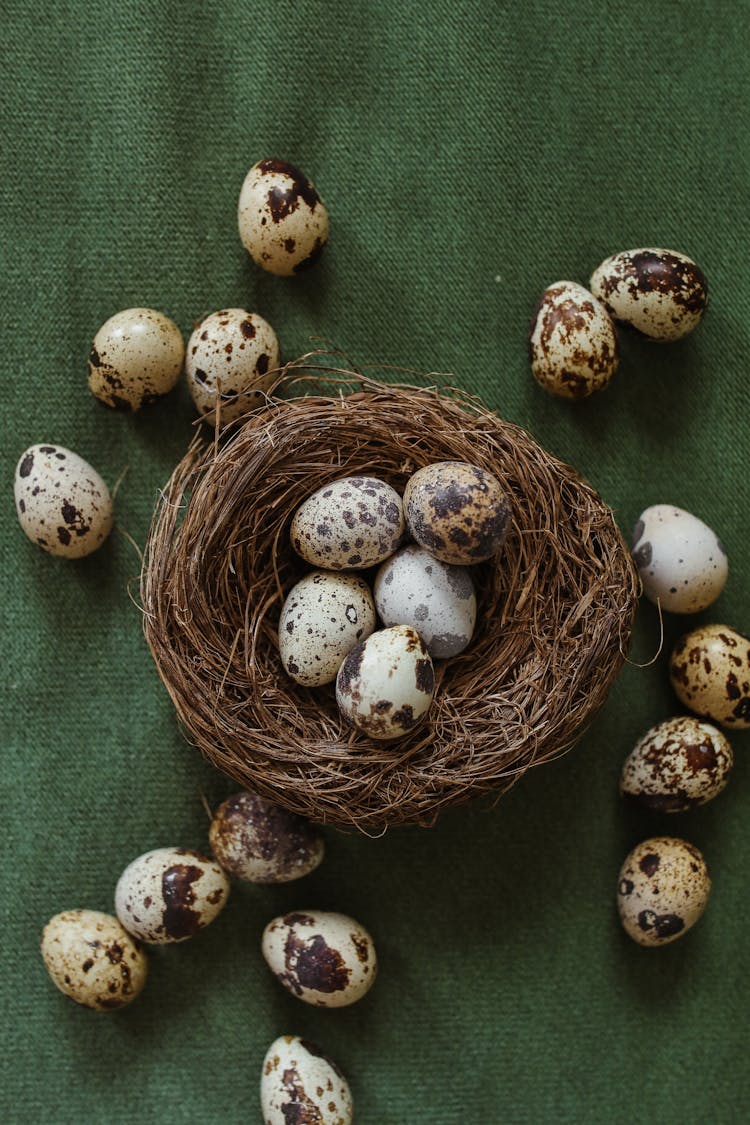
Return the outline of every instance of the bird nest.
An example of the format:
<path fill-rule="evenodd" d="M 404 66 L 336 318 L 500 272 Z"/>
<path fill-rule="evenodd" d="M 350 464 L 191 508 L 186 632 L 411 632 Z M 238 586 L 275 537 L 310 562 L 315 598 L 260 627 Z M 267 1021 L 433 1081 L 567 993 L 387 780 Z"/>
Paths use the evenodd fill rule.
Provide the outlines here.
<path fill-rule="evenodd" d="M 637 576 L 610 509 L 575 471 L 548 454 L 523 430 L 500 419 L 462 391 L 382 383 L 341 370 L 305 388 L 288 370 L 282 391 L 242 422 L 209 440 L 197 436 L 162 493 L 153 518 L 140 582 L 145 635 L 188 738 L 215 766 L 247 788 L 314 820 L 376 832 L 402 823 L 432 824 L 441 810 L 486 792 L 503 793 L 527 770 L 567 751 L 604 701 L 627 653 L 637 596 Z M 477 630 L 466 652 L 436 664 L 435 697 L 426 721 L 397 743 L 376 742 L 346 726 L 339 717 L 333 686 L 308 689 L 288 679 L 279 660 L 277 627 L 287 591 L 309 569 L 290 547 L 289 528 L 294 510 L 317 488 L 348 474 L 377 475 L 402 492 L 409 476 L 423 465 L 442 460 L 469 461 L 494 473 L 510 496 L 513 518 L 500 555 L 474 568 L 478 599 Z"/>

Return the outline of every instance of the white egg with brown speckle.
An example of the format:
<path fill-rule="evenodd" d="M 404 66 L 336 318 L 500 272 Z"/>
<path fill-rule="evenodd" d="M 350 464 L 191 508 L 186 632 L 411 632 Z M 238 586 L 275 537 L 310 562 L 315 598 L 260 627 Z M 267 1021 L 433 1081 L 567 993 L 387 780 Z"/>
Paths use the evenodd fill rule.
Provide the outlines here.
<path fill-rule="evenodd" d="M 257 265 L 274 274 L 285 276 L 295 275 L 313 266 L 320 256 L 328 240 L 329 224 L 327 211 L 314 185 L 298 168 L 280 159 L 270 158 L 259 161 L 248 171 L 241 189 L 238 207 L 238 224 L 241 241 Z"/>
<path fill-rule="evenodd" d="M 117 410 L 135 411 L 154 402 L 172 390 L 179 378 L 183 364 L 185 349 L 183 337 L 177 325 L 166 315 L 154 309 L 137 307 L 123 310 L 110 317 L 101 327 L 94 338 L 88 361 L 88 385 L 93 395 L 105 405 Z"/>
<path fill-rule="evenodd" d="M 619 875 L 617 902 L 621 922 L 627 934 L 640 945 L 654 947 L 667 944 L 683 936 L 702 916 L 710 894 L 711 882 L 704 858 L 696 847 L 681 839 L 670 837 L 655 837 L 643 841 L 627 856 Z"/>
<path fill-rule="evenodd" d="M 60 445 L 42 444 L 29 447 L 21 456 L 16 467 L 14 493 L 19 522 L 26 536 L 49 554 L 67 558 L 81 558 L 98 549 L 110 533 L 113 522 L 113 507 L 110 492 L 100 475 L 89 463 L 72 451 Z"/>
<path fill-rule="evenodd" d="M 336 480 L 319 488 L 296 510 L 291 524 L 290 535 L 292 546 L 299 555 L 312 565 L 329 570 L 364 569 L 381 562 L 397 549 L 404 531 L 404 518 L 401 497 L 389 484 L 375 477 L 357 475 Z"/>
<path fill-rule="evenodd" d="M 274 918 L 266 927 L 262 939 L 262 953 L 270 969 L 281 983 L 292 995 L 309 1004 L 324 1007 L 338 1007 L 347 1006 L 361 999 L 373 985 L 377 971 L 377 958 L 372 938 L 365 928 L 352 918 L 339 913 L 305 909 Z"/>
<path fill-rule="evenodd" d="M 458 654 L 470 644 L 476 620 L 477 605 L 473 581 L 469 569 L 441 562 L 419 545 L 411 544 L 401 549 L 382 564 L 375 578 L 374 588 L 375 606 L 384 626 L 409 625 L 418 632 L 433 659 L 444 659 Z"/>
<path fill-rule="evenodd" d="M 270 1046 L 263 1061 L 260 1086 L 260 1098 L 264 1125 L 288 1125 L 292 1122 L 308 1125 L 350 1125 L 353 1120 L 353 1100 L 348 1082 L 336 1064 L 309 1040 L 290 1035 L 278 1037 Z"/>
<path fill-rule="evenodd" d="M 732 729 L 750 729 L 750 638 L 724 624 L 711 624 L 698 627 L 682 637 L 672 651 L 670 662 L 670 678 L 673 689 L 682 703 L 692 711 Z"/>
<path fill-rule="evenodd" d="M 571 400 L 583 399 L 605 388 L 617 370 L 619 355 L 615 329 L 607 309 L 593 294 L 577 283 L 570 281 L 559 281 L 548 287 L 542 295 L 533 316 L 529 341 L 532 374 L 542 388 L 552 395 Z"/>
<path fill-rule="evenodd" d="M 98 911 L 81 909 L 63 911 L 49 920 L 42 933 L 41 952 L 47 971 L 57 988 L 77 1003 L 98 1011 L 116 1010 L 129 1004 L 139 995 L 147 980 L 148 960 L 138 941 L 129 934 L 115 917 Z"/>
<path fill-rule="evenodd" d="M 590 280 L 591 290 L 606 306 L 614 319 L 649 341 L 670 342 L 680 339 L 695 329 L 703 318 L 708 303 L 708 288 L 705 274 L 692 259 L 674 250 L 655 248 L 641 248 L 620 252 L 604 260 L 593 273 Z"/>
<path fill-rule="evenodd" d="M 226 873 L 218 863 L 196 852 L 184 849 L 168 847 L 153 850 L 138 857 L 124 870 L 117 883 L 115 894 L 116 913 L 123 926 L 142 941 L 154 944 L 168 944 L 187 940 L 211 923 L 223 909 L 228 899 L 230 884 Z"/>
<path fill-rule="evenodd" d="M 317 868 L 323 859 L 324 843 L 322 836 L 308 820 L 248 791 L 240 791 L 224 801 L 214 813 L 209 830 L 210 845 L 216 859 L 225 870 L 239 879 L 258 884 L 284 883 L 304 877 Z"/>
<path fill-rule="evenodd" d="M 356 644 L 371 634 L 377 623 L 372 593 L 366 583 L 356 575 L 337 572 L 315 571 L 302 579 L 292 588 L 283 605 L 279 621 L 279 653 L 283 667 L 289 676 L 304 686 L 318 686 L 333 682 L 343 659 Z"/>
<path fill-rule="evenodd" d="M 724 547 L 712 529 L 691 513 L 673 505 L 659 503 L 644 510 L 639 517 L 632 535 L 632 555 L 638 569 L 645 595 L 650 601 L 659 603 L 664 610 L 676 613 L 697 613 L 708 607 L 719 597 L 727 581 L 728 563 Z"/>
<path fill-rule="evenodd" d="M 724 735 L 714 726 L 695 717 L 683 716 L 666 720 L 650 728 L 636 744 L 623 765 L 620 780 L 620 793 L 654 811 L 668 813 L 685 811 L 706 803 L 722 792 L 728 782 L 733 764 L 732 749 Z"/>
<path fill-rule="evenodd" d="M 336 700 L 343 719 L 358 730 L 377 740 L 400 739 L 413 730 L 426 716 L 433 698 L 435 678 L 432 661 L 425 645 L 415 629 L 404 625 L 397 625 L 373 633 L 350 652 L 341 664 L 336 681 Z"/>
<path fill-rule="evenodd" d="M 270 324 L 257 313 L 241 308 L 226 308 L 210 314 L 197 325 L 188 342 L 185 363 L 185 371 L 189 390 L 195 406 L 207 422 L 214 424 L 217 409 L 222 423 L 231 422 L 265 401 L 264 393 L 278 375 L 279 359 L 279 346 L 276 334 Z"/>
<path fill-rule="evenodd" d="M 409 531 L 418 544 L 439 560 L 454 565 L 469 565 L 485 561 L 497 553 L 504 542 L 510 522 L 511 510 L 508 496 L 497 478 L 485 468 L 464 462 L 444 461 L 426 465 L 410 477 L 404 490 L 403 505 Z"/>

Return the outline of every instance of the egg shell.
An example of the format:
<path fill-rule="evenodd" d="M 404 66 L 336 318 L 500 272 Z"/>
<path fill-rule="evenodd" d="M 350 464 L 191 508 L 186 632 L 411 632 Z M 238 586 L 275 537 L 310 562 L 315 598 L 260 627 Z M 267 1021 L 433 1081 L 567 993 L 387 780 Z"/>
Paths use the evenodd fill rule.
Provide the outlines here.
<path fill-rule="evenodd" d="M 632 554 L 640 576 L 644 593 L 651 602 L 659 602 L 665 611 L 677 613 L 697 613 L 711 605 L 721 594 L 728 576 L 728 561 L 723 545 L 712 530 L 696 516 L 674 505 L 658 504 L 645 509 L 638 518 L 632 537 Z"/>
<path fill-rule="evenodd" d="M 56 914 L 44 928 L 41 941 L 41 953 L 49 975 L 58 989 L 77 1003 L 98 1011 L 114 1010 L 130 1004 L 141 992 L 147 979 L 148 960 L 138 941 L 129 934 L 115 917 L 101 912 L 83 909 L 73 909 Z"/>
<path fill-rule="evenodd" d="M 353 1102 L 349 1084 L 337 1065 L 309 1040 L 286 1034 L 273 1042 L 268 1050 L 263 1062 L 260 1087 L 260 1098 L 264 1125 L 287 1125 L 291 1122 L 308 1123 L 312 1125 L 350 1125 L 353 1120 Z"/>
<path fill-rule="evenodd" d="M 630 937 L 640 945 L 653 947 L 665 945 L 684 935 L 699 920 L 705 909 L 712 885 L 704 858 L 697 848 L 684 840 L 672 837 L 654 837 L 641 842 L 627 857 L 620 871 L 617 900 L 618 910 L 623 927 Z"/>
<path fill-rule="evenodd" d="M 685 716 L 668 719 L 654 726 L 638 741 L 623 765 L 620 781 L 620 791 L 622 795 L 633 799 L 653 811 L 669 813 L 685 811 L 708 802 L 718 795 L 727 785 L 733 764 L 732 749 L 724 735 L 715 727 L 694 717 Z"/>
<path fill-rule="evenodd" d="M 670 679 L 674 690 L 681 702 L 692 711 L 733 729 L 750 729 L 750 638 L 723 624 L 701 625 L 682 637 L 672 651 L 670 662 Z"/>
<path fill-rule="evenodd" d="M 318 686 L 333 682 L 343 659 L 358 642 L 371 634 L 376 624 L 375 607 L 371 591 L 359 576 L 337 572 L 315 571 L 304 578 L 292 588 L 282 607 L 279 623 L 279 653 L 285 671 L 296 681 L 306 686 Z"/>
<path fill-rule="evenodd" d="M 333 481 L 314 492 L 295 512 L 290 531 L 292 545 L 297 553 L 312 565 L 329 570 L 363 569 L 381 562 L 397 549 L 404 531 L 404 519 L 401 497 L 389 484 L 377 478 L 368 476 L 352 476 Z"/>
<path fill-rule="evenodd" d="M 185 348 L 183 337 L 177 325 L 163 313 L 149 308 L 129 308 L 116 313 L 103 324 L 94 338 L 88 361 L 88 383 L 90 391 L 100 402 L 113 409 L 133 412 L 159 399 L 175 386 L 182 370 Z"/>
<path fill-rule="evenodd" d="M 336 698 L 339 709 L 345 721 L 374 739 L 383 740 L 401 738 L 418 725 L 428 712 L 434 693 L 434 669 L 428 652 L 417 631 L 408 626 L 399 625 L 375 632 L 351 651 L 341 665 L 336 681 Z"/>
<path fill-rule="evenodd" d="M 198 933 L 215 919 L 226 904 L 230 888 L 229 879 L 221 867 L 214 861 L 193 851 L 179 848 L 168 847 L 153 850 L 138 857 L 124 870 L 116 886 L 115 905 L 117 916 L 124 927 L 142 941 L 154 944 L 166 944 L 184 941 Z"/>
<path fill-rule="evenodd" d="M 113 522 L 113 506 L 109 490 L 100 475 L 89 463 L 72 451 L 60 445 L 43 444 L 30 446 L 21 456 L 16 467 L 14 493 L 19 522 L 27 537 L 51 555 L 67 558 L 81 558 L 98 549 L 110 533 Z"/>
<path fill-rule="evenodd" d="M 241 241 L 257 265 L 276 275 L 289 276 L 305 271 L 318 260 L 328 240 L 329 224 L 327 211 L 314 185 L 298 168 L 283 160 L 270 158 L 259 161 L 248 172 L 241 188 L 238 206 L 238 224 Z"/>
<path fill-rule="evenodd" d="M 319 832 L 304 818 L 288 811 L 256 794 L 241 790 L 224 801 L 215 812 L 209 830 L 209 839 L 213 854 L 224 869 L 239 879 L 260 884 L 285 883 L 306 876 L 318 867 L 324 856 L 324 841 Z"/>
<path fill-rule="evenodd" d="M 692 259 L 674 250 L 655 248 L 640 248 L 620 252 L 604 260 L 593 273 L 590 280 L 590 289 L 606 306 L 615 319 L 646 339 L 657 342 L 670 342 L 680 339 L 695 329 L 703 317 L 708 302 L 708 286 L 704 273 Z"/>
<path fill-rule="evenodd" d="M 470 642 L 476 621 L 476 596 L 470 570 L 439 561 L 421 546 L 411 544 L 403 548 L 381 565 L 374 582 L 375 606 L 384 625 L 389 626 L 400 624 L 409 625 L 417 631 L 433 659 L 442 659 L 456 655 L 465 649 Z"/>
<path fill-rule="evenodd" d="M 483 468 L 463 462 L 444 461 L 430 464 L 420 469 L 409 478 L 404 491 L 403 504 L 408 529 L 414 539 L 440 561 L 455 565 L 470 565 L 489 559 L 499 551 L 505 539 L 511 516 L 510 502 L 500 483 L 494 475 Z"/>
<path fill-rule="evenodd" d="M 377 960 L 373 941 L 369 933 L 357 921 L 340 913 L 311 910 L 304 910 L 277 917 L 266 926 L 262 939 L 262 953 L 269 967 L 283 986 L 297 998 L 309 1004 L 324 1007 L 341 1007 L 350 1005 L 363 997 L 373 985 L 377 971 Z"/>
<path fill-rule="evenodd" d="M 545 289 L 534 312 L 529 339 L 529 349 L 532 374 L 542 388 L 552 395 L 571 400 L 583 399 L 606 387 L 617 370 L 619 355 L 615 329 L 607 309 L 593 294 L 577 283 L 570 281 L 559 281 Z"/>
<path fill-rule="evenodd" d="M 214 424 L 218 402 L 221 424 L 229 423 L 265 401 L 263 393 L 269 388 L 278 374 L 279 360 L 279 346 L 277 336 L 270 324 L 257 313 L 241 308 L 226 308 L 210 314 L 197 325 L 188 342 L 185 365 L 188 388 L 196 408 L 208 423 Z"/>

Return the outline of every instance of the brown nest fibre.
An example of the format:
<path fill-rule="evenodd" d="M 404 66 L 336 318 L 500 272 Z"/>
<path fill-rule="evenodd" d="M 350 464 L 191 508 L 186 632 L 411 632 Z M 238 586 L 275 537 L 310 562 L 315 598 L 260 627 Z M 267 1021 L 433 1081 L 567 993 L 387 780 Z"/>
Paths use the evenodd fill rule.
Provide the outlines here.
<path fill-rule="evenodd" d="M 542 450 L 525 431 L 500 419 L 461 391 L 386 384 L 341 370 L 300 397 L 276 398 L 215 441 L 196 439 L 164 489 L 153 519 L 140 583 L 145 635 L 189 740 L 237 783 L 315 820 L 376 832 L 403 823 L 431 824 L 442 809 L 489 791 L 503 793 L 531 766 L 541 764 L 569 748 L 604 700 L 627 653 L 637 594 L 637 576 L 612 514 L 597 493 L 571 469 Z M 384 478 L 400 491 L 416 468 L 441 460 L 469 461 L 493 472 L 508 490 L 513 520 L 504 548 L 496 558 L 475 568 L 479 604 L 476 635 L 464 654 L 436 665 L 436 695 L 426 722 L 397 743 L 378 743 L 348 729 L 339 719 L 333 687 L 306 689 L 286 678 L 278 657 L 277 624 L 284 596 L 309 567 L 290 549 L 289 528 L 294 509 L 317 488 L 345 475 L 368 474 Z M 331 377 L 342 381 L 331 393 Z"/>

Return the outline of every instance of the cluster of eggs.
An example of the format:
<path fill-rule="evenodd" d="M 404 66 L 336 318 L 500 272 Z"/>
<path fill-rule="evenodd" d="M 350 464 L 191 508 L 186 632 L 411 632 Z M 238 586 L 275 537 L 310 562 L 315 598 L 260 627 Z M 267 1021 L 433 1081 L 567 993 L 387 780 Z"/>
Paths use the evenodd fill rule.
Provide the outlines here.
<path fill-rule="evenodd" d="M 293 514 L 289 538 L 297 555 L 316 568 L 292 586 L 281 609 L 278 630 L 280 660 L 287 674 L 302 686 L 316 687 L 335 682 L 336 700 L 345 722 L 378 741 L 400 738 L 415 728 L 426 716 L 435 690 L 434 660 L 456 656 L 468 646 L 475 628 L 477 604 L 470 566 L 495 556 L 504 542 L 510 518 L 510 503 L 499 481 L 490 471 L 465 462 L 443 461 L 425 465 L 408 479 L 402 497 L 389 483 L 371 476 L 351 476 L 331 481 L 309 496 Z M 377 566 L 372 591 L 359 572 Z M 413 541 L 402 546 L 407 531 Z"/>
<path fill-rule="evenodd" d="M 656 342 L 675 342 L 693 331 L 701 321 L 707 305 L 708 293 L 705 275 L 693 260 L 677 251 L 658 248 L 639 248 L 618 253 L 604 260 L 591 275 L 588 289 L 576 282 L 565 280 L 553 283 L 545 289 L 534 312 L 529 338 L 531 368 L 536 381 L 552 395 L 571 400 L 585 398 L 607 386 L 618 367 L 619 355 L 615 324 L 622 325 L 645 340 Z"/>

